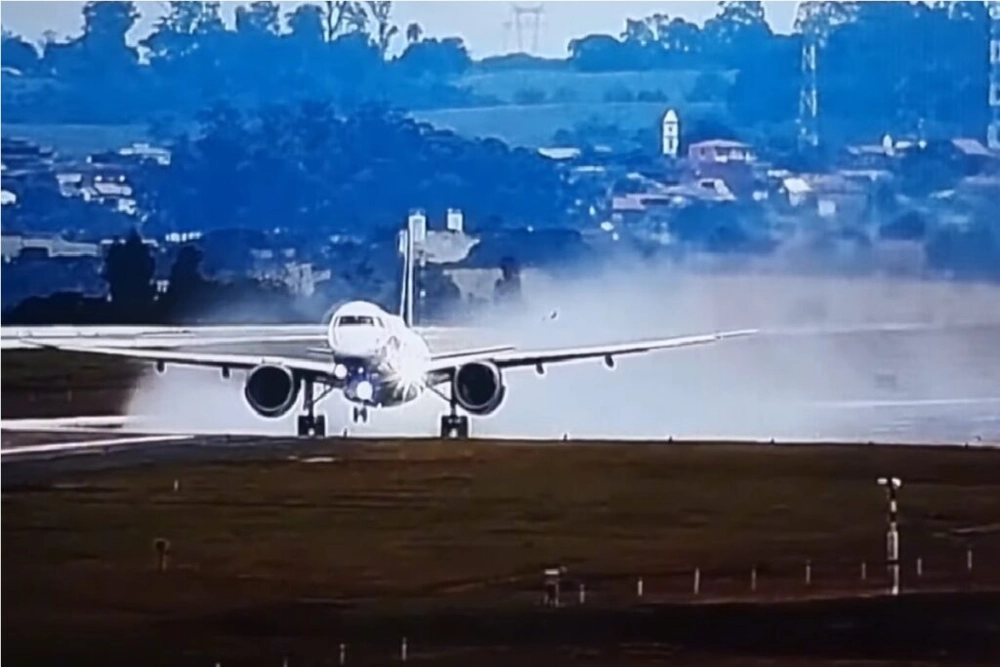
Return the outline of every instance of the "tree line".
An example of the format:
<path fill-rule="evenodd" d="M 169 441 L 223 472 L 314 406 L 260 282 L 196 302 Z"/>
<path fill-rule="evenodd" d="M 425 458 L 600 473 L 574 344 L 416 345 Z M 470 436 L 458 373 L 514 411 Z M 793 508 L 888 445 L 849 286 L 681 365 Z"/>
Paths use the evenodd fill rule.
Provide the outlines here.
<path fill-rule="evenodd" d="M 223 99 L 237 106 L 311 98 L 331 100 L 340 108 L 378 101 L 403 109 L 470 106 L 499 103 L 464 89 L 455 78 L 471 69 L 488 70 L 543 68 L 596 72 L 672 69 L 737 72 L 735 84 L 723 95 L 735 122 L 746 125 L 791 123 L 795 119 L 801 82 L 800 51 L 806 34 L 818 43 L 818 82 L 825 133 L 883 133 L 889 128 L 937 127 L 977 136 L 986 122 L 987 39 L 989 19 L 984 2 L 803 2 L 793 35 L 775 34 L 767 23 L 761 1 L 725 1 L 703 26 L 661 12 L 627 21 L 621 34 L 591 34 L 571 41 L 566 59 L 542 59 L 520 54 L 489 58 L 473 64 L 461 38 L 427 39 L 419 25 L 398 26 L 392 21 L 392 2 L 329 2 L 301 5 L 283 15 L 277 2 L 256 1 L 238 7 L 232 29 L 223 24 L 219 2 L 172 2 L 141 45 L 144 57 L 124 39 L 139 15 L 134 2 L 86 2 L 83 34 L 61 43 L 48 38 L 39 48 L 5 30 L 2 43 L 4 67 L 21 72 L 24 80 L 9 79 L 2 88 L 7 122 L 145 122 L 172 117 L 184 118 Z"/>
<path fill-rule="evenodd" d="M 391 2 L 331 2 L 301 5 L 283 16 L 279 4 L 259 0 L 236 8 L 235 26 L 229 29 L 222 20 L 219 2 L 173 1 L 138 47 L 127 44 L 126 37 L 140 15 L 134 2 L 87 2 L 83 8 L 83 33 L 64 42 L 46 39 L 39 49 L 5 29 L 2 44 L 3 66 L 21 74 L 4 82 L 4 106 L 7 122 L 129 123 L 185 119 L 220 100 L 246 107 L 269 101 L 321 98 L 335 101 L 341 109 L 376 100 L 405 108 L 464 104 L 473 96 L 450 85 L 448 78 L 465 70 L 471 62 L 461 38 L 425 39 L 420 25 L 412 24 L 401 33 L 391 20 Z M 390 58 L 390 46 L 405 39 L 403 51 Z"/>

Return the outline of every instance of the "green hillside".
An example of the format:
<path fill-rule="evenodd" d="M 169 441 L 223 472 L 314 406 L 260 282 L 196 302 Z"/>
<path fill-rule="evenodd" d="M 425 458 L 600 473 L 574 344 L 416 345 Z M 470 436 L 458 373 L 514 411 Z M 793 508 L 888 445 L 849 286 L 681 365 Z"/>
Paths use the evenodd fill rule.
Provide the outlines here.
<path fill-rule="evenodd" d="M 590 122 L 618 125 L 624 135 L 629 136 L 641 129 L 655 131 L 668 105 L 644 102 L 614 103 L 591 102 L 587 103 L 561 103 L 530 105 L 508 105 L 480 108 L 430 110 L 417 113 L 417 117 L 440 127 L 451 129 L 466 136 L 495 137 L 510 143 L 527 146 L 551 145 L 554 133 L 561 129 L 571 130 L 575 125 Z M 670 105 L 677 110 L 683 121 L 724 113 L 724 106 L 712 103 Z"/>
<path fill-rule="evenodd" d="M 493 96 L 506 103 L 516 102 L 518 91 L 528 89 L 542 90 L 549 102 L 604 102 L 606 95 L 625 90 L 634 97 L 642 94 L 661 94 L 667 103 L 675 104 L 687 101 L 701 72 L 689 70 L 669 70 L 630 72 L 607 72 L 589 73 L 567 70 L 526 70 L 470 73 L 456 83 L 484 96 Z M 720 72 L 719 76 L 728 83 L 732 83 L 735 72 Z"/>
<path fill-rule="evenodd" d="M 415 113 L 418 118 L 469 136 L 495 137 L 510 143 L 528 146 L 550 145 L 555 131 L 568 130 L 585 123 L 620 126 L 623 135 L 630 136 L 640 129 L 654 131 L 667 108 L 674 108 L 680 114 L 682 123 L 711 115 L 725 116 L 725 108 L 718 95 L 710 96 L 715 101 L 703 101 L 704 95 L 697 95 L 698 101 L 688 101 L 701 73 L 694 71 L 664 71 L 584 73 L 568 70 L 518 70 L 491 72 L 473 72 L 455 82 L 482 96 L 500 101 L 495 106 L 428 110 Z M 62 154 L 79 156 L 148 139 L 147 130 L 143 125 L 5 124 L 1 127 L 3 135 L 24 137 L 55 148 Z M 526 91 L 531 91 L 541 103 L 519 104 Z M 722 72 L 717 75 L 724 85 L 731 84 L 733 72 Z"/>

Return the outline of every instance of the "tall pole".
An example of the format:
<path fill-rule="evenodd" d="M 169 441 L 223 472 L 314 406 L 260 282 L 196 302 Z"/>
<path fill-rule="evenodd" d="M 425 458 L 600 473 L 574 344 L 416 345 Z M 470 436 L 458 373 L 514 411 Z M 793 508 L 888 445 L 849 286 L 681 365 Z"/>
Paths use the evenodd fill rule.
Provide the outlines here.
<path fill-rule="evenodd" d="M 901 479 L 894 477 L 883 477 L 878 480 L 879 485 L 886 487 L 888 506 L 886 545 L 886 558 L 891 577 L 891 593 L 894 597 L 899 594 L 900 586 L 899 546 L 898 525 L 898 514 L 897 491 L 901 485 Z"/>
<path fill-rule="evenodd" d="M 993 150 L 1000 150 L 1000 2 L 994 1 L 988 2 L 989 30 L 989 68 L 988 91 L 988 103 L 990 118 L 987 130 L 987 143 L 989 148 Z"/>

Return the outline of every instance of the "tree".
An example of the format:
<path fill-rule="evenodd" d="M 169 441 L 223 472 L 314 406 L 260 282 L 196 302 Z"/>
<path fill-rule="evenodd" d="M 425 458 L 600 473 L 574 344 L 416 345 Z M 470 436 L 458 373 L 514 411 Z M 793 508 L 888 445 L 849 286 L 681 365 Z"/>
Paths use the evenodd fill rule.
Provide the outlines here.
<path fill-rule="evenodd" d="M 33 45 L 8 30 L 4 29 L 2 33 L 2 45 L 0 45 L 0 60 L 5 68 L 13 68 L 24 74 L 34 73 L 37 69 L 39 64 L 39 55 Z"/>
<path fill-rule="evenodd" d="M 641 46 L 646 46 L 656 42 L 657 36 L 654 30 L 647 20 L 641 20 L 627 19 L 625 29 L 621 35 L 623 41 L 635 43 Z"/>
<path fill-rule="evenodd" d="M 411 22 L 406 29 L 406 39 L 408 43 L 412 44 L 420 41 L 423 34 L 423 29 L 417 22 Z"/>
<path fill-rule="evenodd" d="M 721 1 L 719 5 L 719 13 L 714 17 L 706 21 L 703 32 L 706 45 L 711 46 L 717 58 L 727 63 L 737 64 L 749 57 L 756 50 L 765 46 L 772 33 L 766 21 L 762 3 L 758 1 Z"/>
<path fill-rule="evenodd" d="M 455 76 L 464 73 L 471 65 L 471 59 L 462 40 L 458 38 L 447 38 L 440 40 L 433 38 L 410 43 L 397 61 L 409 73 L 417 72 L 422 73 L 428 73 L 441 77 Z"/>
<path fill-rule="evenodd" d="M 82 46 L 84 59 L 91 68 L 124 70 L 135 65 L 138 59 L 135 50 L 127 46 L 126 36 L 140 16 L 133 2 L 110 2 L 87 2 L 83 7 L 84 25 L 83 35 L 70 44 Z"/>
<path fill-rule="evenodd" d="M 208 284 L 201 274 L 200 267 L 202 259 L 202 251 L 196 246 L 187 243 L 180 250 L 171 268 L 168 288 L 163 299 L 163 310 L 167 320 L 176 323 L 198 305 L 204 295 L 204 291 Z"/>
<path fill-rule="evenodd" d="M 223 31 L 225 27 L 220 14 L 220 4 L 216 2 L 205 2 L 173 0 L 169 3 L 168 12 L 159 18 L 152 33 L 143 40 L 142 44 L 152 52 L 151 60 L 175 61 L 187 56 L 200 46 L 204 46 L 206 36 Z"/>
<path fill-rule="evenodd" d="M 276 3 L 264 0 L 257 0 L 250 3 L 249 7 L 241 5 L 237 7 L 235 16 L 236 30 L 240 33 L 259 35 L 277 35 L 280 30 L 280 10 Z"/>
<path fill-rule="evenodd" d="M 323 42 L 325 33 L 323 9 L 317 5 L 309 4 L 304 4 L 299 6 L 292 12 L 288 14 L 288 26 L 293 37 L 304 42 L 311 43 Z"/>
<path fill-rule="evenodd" d="M 114 243 L 108 250 L 105 260 L 103 275 L 108 284 L 112 304 L 115 310 L 118 320 L 123 323 L 141 323 L 148 322 L 152 312 L 155 294 L 155 289 L 152 281 L 155 269 L 155 261 L 150 250 L 145 244 L 137 230 L 133 229 L 124 241 Z"/>
<path fill-rule="evenodd" d="M 84 26 L 83 38 L 91 49 L 121 48 L 125 46 L 127 33 L 134 25 L 139 16 L 138 12 L 133 2 L 96 2 L 92 1 L 86 3 L 83 8 Z"/>
<path fill-rule="evenodd" d="M 520 272 L 520 267 L 514 258 L 506 255 L 501 261 L 501 277 L 495 281 L 494 288 L 494 303 L 508 305 L 518 304 L 522 298 L 522 294 Z"/>
<path fill-rule="evenodd" d="M 702 36 L 701 29 L 695 24 L 678 17 L 671 20 L 659 33 L 659 41 L 662 47 L 673 53 L 693 53 L 701 50 L 701 40 Z"/>
<path fill-rule="evenodd" d="M 388 1 L 377 1 L 369 0 L 367 3 L 369 15 L 375 23 L 375 29 L 373 37 L 381 55 L 384 59 L 392 39 L 398 32 L 398 27 L 390 23 L 390 17 L 392 6 L 392 2 Z"/>

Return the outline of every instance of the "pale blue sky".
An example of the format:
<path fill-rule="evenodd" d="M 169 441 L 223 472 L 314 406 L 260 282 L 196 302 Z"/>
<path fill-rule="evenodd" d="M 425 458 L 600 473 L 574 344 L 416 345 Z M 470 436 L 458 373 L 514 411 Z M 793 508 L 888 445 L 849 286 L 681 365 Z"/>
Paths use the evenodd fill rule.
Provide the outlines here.
<path fill-rule="evenodd" d="M 521 5 L 543 5 L 544 12 L 539 33 L 538 55 L 565 56 L 568 41 L 576 37 L 597 32 L 617 34 L 623 29 L 626 18 L 636 18 L 659 12 L 701 23 L 716 12 L 717 3 L 712 0 L 670 2 L 625 0 L 551 0 L 544 2 L 522 2 Z M 516 32 L 503 26 L 511 19 L 511 2 L 488 0 L 403 0 L 394 3 L 393 16 L 396 23 L 404 25 L 415 21 L 422 25 L 427 36 L 462 35 L 474 58 L 517 50 Z M 84 1 L 3 0 L 0 4 L 0 19 L 4 27 L 35 41 L 39 41 L 45 31 L 51 30 L 61 37 L 77 34 L 82 26 L 81 11 Z M 786 33 L 791 30 L 797 2 L 772 0 L 763 2 L 768 20 L 774 30 Z M 138 2 L 142 17 L 130 37 L 133 42 L 146 34 L 166 6 L 167 2 Z M 238 2 L 223 2 L 223 13 L 230 22 Z M 301 2 L 280 2 L 287 11 Z M 525 29 L 525 46 L 529 47 L 531 30 Z"/>

